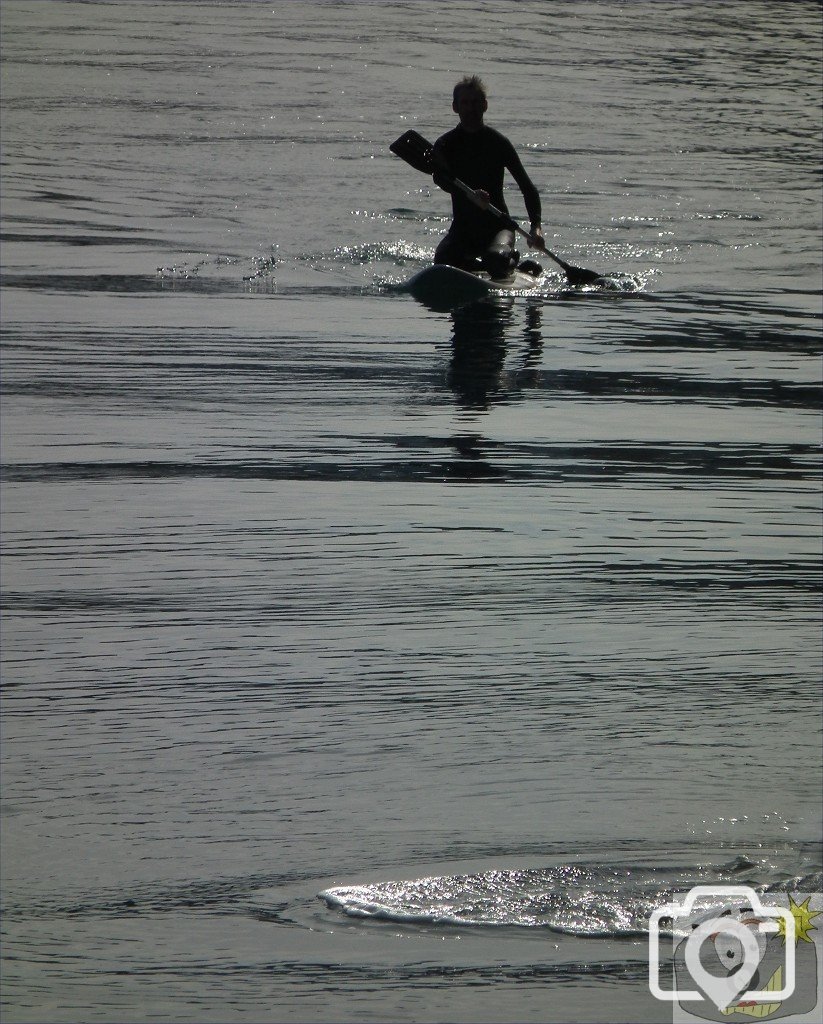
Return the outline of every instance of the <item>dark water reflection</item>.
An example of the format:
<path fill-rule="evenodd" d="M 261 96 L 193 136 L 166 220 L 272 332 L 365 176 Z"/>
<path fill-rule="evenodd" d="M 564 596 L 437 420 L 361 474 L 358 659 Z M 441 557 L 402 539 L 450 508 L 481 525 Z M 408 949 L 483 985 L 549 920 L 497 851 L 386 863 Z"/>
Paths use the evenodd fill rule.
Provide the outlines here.
<path fill-rule="evenodd" d="M 542 330 L 543 308 L 541 302 L 529 302 L 525 308 L 525 324 L 518 342 L 516 330 L 516 307 L 513 299 L 496 297 L 462 306 L 452 311 L 452 355 L 449 366 L 448 383 L 455 396 L 458 406 L 471 410 L 485 410 L 496 402 L 506 401 L 507 391 L 503 379 L 504 365 L 508 348 L 518 347 L 521 352 L 520 363 L 527 368 L 539 365 L 543 344 Z"/>

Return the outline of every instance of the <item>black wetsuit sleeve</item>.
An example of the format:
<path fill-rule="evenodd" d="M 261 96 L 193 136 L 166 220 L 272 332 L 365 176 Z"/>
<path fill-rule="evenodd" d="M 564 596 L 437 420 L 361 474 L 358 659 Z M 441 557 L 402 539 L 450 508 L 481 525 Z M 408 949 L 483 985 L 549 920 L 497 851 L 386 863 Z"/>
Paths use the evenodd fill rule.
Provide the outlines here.
<path fill-rule="evenodd" d="M 537 189 L 528 175 L 513 147 L 511 147 L 506 166 L 520 189 L 523 195 L 527 213 L 532 224 L 540 223 L 542 218 L 542 211 L 541 200 Z"/>
<path fill-rule="evenodd" d="M 439 172 L 435 172 L 432 177 L 435 184 L 440 188 L 448 193 L 453 194 L 458 191 L 452 179 Z"/>
<path fill-rule="evenodd" d="M 435 184 L 440 188 L 450 194 L 453 194 L 458 191 L 452 180 L 454 176 L 451 171 L 448 161 L 445 155 L 443 147 L 438 139 L 433 148 L 433 152 L 436 169 L 432 176 Z"/>

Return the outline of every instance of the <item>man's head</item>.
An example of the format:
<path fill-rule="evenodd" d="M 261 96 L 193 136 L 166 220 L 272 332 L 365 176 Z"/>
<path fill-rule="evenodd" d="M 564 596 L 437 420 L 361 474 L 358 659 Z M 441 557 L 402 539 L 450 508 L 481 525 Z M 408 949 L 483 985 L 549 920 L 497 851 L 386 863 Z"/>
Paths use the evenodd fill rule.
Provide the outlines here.
<path fill-rule="evenodd" d="M 477 131 L 483 126 L 483 116 L 488 107 L 486 93 L 486 87 L 478 75 L 464 77 L 455 85 L 453 93 L 453 109 L 460 119 L 461 126 L 468 131 Z"/>

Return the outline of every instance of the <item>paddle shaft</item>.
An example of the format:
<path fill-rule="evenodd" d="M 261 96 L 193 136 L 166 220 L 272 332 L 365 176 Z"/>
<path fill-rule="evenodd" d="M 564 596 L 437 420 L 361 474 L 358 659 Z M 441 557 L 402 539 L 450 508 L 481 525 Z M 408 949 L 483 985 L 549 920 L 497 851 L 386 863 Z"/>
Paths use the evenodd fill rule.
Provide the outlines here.
<path fill-rule="evenodd" d="M 533 237 L 525 229 L 507 214 L 491 204 L 486 205 L 482 200 L 478 198 L 474 190 L 458 178 L 450 178 L 453 184 L 457 187 L 476 205 L 488 211 L 501 220 L 510 228 L 529 240 Z M 540 250 L 567 272 L 571 269 L 570 265 L 550 251 L 542 239 L 536 239 Z"/>

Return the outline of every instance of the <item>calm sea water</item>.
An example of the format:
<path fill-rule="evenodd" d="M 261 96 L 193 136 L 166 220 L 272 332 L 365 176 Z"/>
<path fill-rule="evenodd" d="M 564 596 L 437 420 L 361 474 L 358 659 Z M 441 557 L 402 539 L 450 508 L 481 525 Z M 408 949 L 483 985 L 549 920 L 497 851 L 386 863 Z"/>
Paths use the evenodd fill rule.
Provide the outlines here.
<path fill-rule="evenodd" d="M 5 1021 L 662 1021 L 671 1011 L 647 993 L 647 918 L 653 907 L 696 882 L 744 880 L 759 888 L 820 885 L 820 6 L 814 2 L 453 2 L 87 3 L 3 1 L 3 363 L 3 992 Z M 543 196 L 548 244 L 573 262 L 612 274 L 620 288 L 571 294 L 554 272 L 532 293 L 442 312 L 415 303 L 402 284 L 427 263 L 447 223 L 448 198 L 387 150 L 408 126 L 433 138 L 453 125 L 450 88 L 466 72 L 480 72 L 491 87 L 488 121 L 511 136 Z"/>

